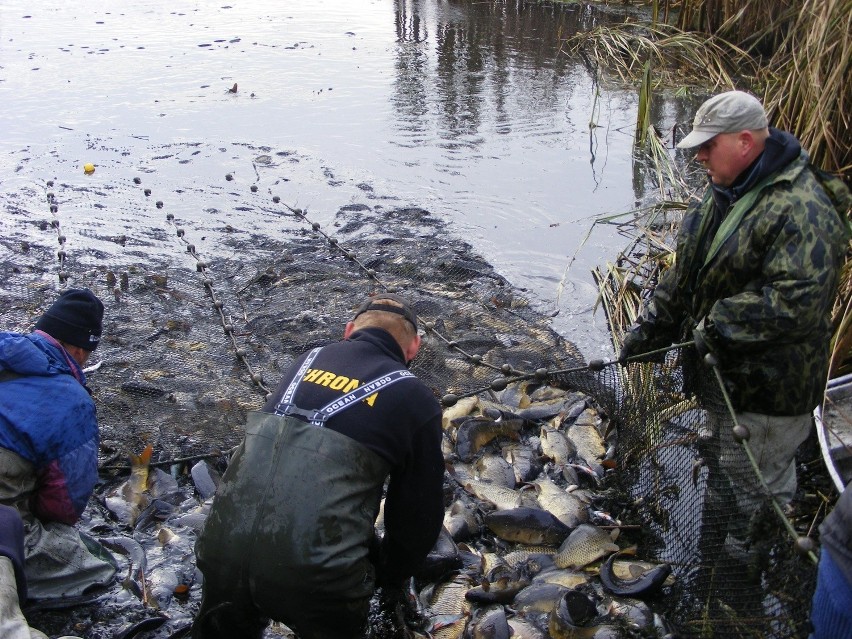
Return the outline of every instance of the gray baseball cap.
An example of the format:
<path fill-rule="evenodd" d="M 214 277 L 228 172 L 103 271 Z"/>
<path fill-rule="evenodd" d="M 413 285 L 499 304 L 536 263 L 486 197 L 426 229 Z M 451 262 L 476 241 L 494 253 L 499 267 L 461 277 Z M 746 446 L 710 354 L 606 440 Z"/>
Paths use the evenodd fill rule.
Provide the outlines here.
<path fill-rule="evenodd" d="M 692 131 L 676 145 L 683 149 L 697 147 L 720 133 L 724 133 L 763 129 L 768 126 L 768 121 L 763 107 L 760 101 L 750 94 L 740 91 L 729 91 L 715 96 L 704 102 L 699 108 L 694 118 Z"/>

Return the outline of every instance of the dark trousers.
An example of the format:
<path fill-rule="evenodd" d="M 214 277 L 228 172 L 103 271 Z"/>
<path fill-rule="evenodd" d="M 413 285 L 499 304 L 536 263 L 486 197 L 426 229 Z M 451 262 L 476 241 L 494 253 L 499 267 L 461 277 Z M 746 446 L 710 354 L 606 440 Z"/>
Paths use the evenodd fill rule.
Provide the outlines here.
<path fill-rule="evenodd" d="M 299 639 L 360 639 L 364 637 L 370 599 L 343 599 L 339 597 L 329 598 L 309 593 L 287 593 L 271 584 L 255 584 L 253 595 L 247 583 L 241 583 L 235 575 L 217 574 L 217 570 L 208 568 L 204 574 L 201 606 L 192 628 L 192 639 L 260 639 L 271 619 L 284 623 L 298 635 Z"/>

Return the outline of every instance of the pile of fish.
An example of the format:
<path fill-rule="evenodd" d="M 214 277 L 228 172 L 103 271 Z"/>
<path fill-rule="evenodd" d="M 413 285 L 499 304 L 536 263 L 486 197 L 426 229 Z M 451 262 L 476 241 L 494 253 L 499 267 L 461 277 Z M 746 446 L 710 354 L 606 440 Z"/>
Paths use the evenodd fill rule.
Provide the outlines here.
<path fill-rule="evenodd" d="M 674 637 L 673 628 L 645 602 L 673 583 L 670 565 L 637 560 L 635 546 L 619 547 L 620 523 L 600 508 L 606 503 L 605 475 L 613 466 L 614 434 L 608 431 L 608 419 L 585 394 L 528 382 L 511 385 L 493 398 L 465 397 L 445 409 L 443 420 L 448 502 L 441 536 L 422 571 L 411 583 L 411 604 L 424 623 L 413 635 L 440 638 L 557 638 Z"/>
<path fill-rule="evenodd" d="M 422 571 L 411 582 L 408 637 L 461 638 L 674 637 L 671 627 L 645 603 L 673 581 L 670 565 L 637 560 L 634 547 L 618 545 L 620 523 L 604 510 L 609 492 L 604 489 L 614 448 L 606 417 L 585 394 L 528 382 L 512 384 L 499 395 L 464 397 L 445 409 L 443 416 L 446 508 L 443 530 Z M 200 600 L 200 577 L 195 567 L 193 545 L 209 509 L 220 475 L 208 461 L 174 463 L 168 470 L 151 465 L 151 446 L 132 458 L 130 478 L 105 484 L 90 510 L 103 512 L 103 518 L 89 517 L 88 532 L 116 555 L 120 563 L 120 577 L 109 593 L 99 595 L 97 606 L 112 609 L 110 637 L 184 637 Z M 383 619 L 371 618 L 370 639 L 400 636 L 404 623 L 382 630 Z M 76 633 L 99 638 L 98 632 L 79 621 Z M 56 632 L 73 633 L 76 627 L 66 621 Z M 266 636 L 290 636 L 286 627 Z M 91 600 L 62 602 L 64 609 Z M 383 532 L 381 516 L 376 531 Z"/>

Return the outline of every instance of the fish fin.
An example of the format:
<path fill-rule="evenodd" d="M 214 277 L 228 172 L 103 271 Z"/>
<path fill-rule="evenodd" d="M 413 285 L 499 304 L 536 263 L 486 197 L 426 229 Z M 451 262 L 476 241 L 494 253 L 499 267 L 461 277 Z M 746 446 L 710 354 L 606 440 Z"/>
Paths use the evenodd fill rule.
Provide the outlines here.
<path fill-rule="evenodd" d="M 451 626 L 465 618 L 466 614 L 443 614 L 431 617 L 432 623 L 430 630 L 432 632 Z"/>
<path fill-rule="evenodd" d="M 150 462 L 153 450 L 153 447 L 150 443 L 138 456 L 131 453 L 130 455 L 131 465 L 135 467 L 142 466 L 147 466 Z"/>

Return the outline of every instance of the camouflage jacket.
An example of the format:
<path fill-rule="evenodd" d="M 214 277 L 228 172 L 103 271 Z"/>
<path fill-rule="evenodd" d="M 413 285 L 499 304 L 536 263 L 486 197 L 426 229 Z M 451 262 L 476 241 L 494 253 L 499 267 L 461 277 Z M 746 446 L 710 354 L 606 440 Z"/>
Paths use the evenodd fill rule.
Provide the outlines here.
<path fill-rule="evenodd" d="M 813 410 L 822 399 L 827 375 L 832 326 L 830 316 L 847 242 L 846 210 L 849 205 L 849 192 L 836 177 L 826 192 L 812 170 L 804 150 L 796 159 L 761 180 L 730 207 L 702 259 L 698 255 L 715 205 L 709 187 L 702 201 L 688 210 L 679 228 L 675 264 L 663 273 L 635 328 L 648 350 L 678 341 L 692 340 L 695 330 L 717 356 L 735 410 L 775 415 L 801 415 Z"/>

